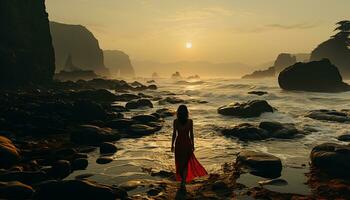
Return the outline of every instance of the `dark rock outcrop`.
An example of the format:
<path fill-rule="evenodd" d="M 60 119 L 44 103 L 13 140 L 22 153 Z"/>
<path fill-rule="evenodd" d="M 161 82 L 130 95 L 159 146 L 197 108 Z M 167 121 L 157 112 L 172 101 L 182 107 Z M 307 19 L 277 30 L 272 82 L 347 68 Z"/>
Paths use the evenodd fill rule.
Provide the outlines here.
<path fill-rule="evenodd" d="M 34 189 L 30 186 L 29 186 L 17 181 L 12 181 L 14 182 L 0 182 L 0 198 L 3 199 L 30 199 L 32 196 L 34 192 Z"/>
<path fill-rule="evenodd" d="M 347 43 L 344 38 L 332 38 L 322 43 L 312 51 L 312 52 L 310 60 L 313 61 L 317 61 L 321 60 L 325 58 L 329 59 L 333 64 L 337 66 L 341 74 L 344 78 L 350 78 L 350 50 Z"/>
<path fill-rule="evenodd" d="M 328 59 L 324 59 L 320 61 L 315 61 L 307 63 L 297 63 L 287 68 L 280 73 L 278 79 L 279 84 L 282 89 L 289 90 L 311 91 L 314 92 L 342 92 L 350 90 L 350 86 L 342 81 L 342 77 L 339 72 L 336 66 L 334 66 Z"/>
<path fill-rule="evenodd" d="M 265 70 L 258 70 L 253 72 L 253 73 L 243 76 L 242 79 L 249 79 L 264 78 L 271 77 L 275 76 L 275 71 L 274 67 L 271 67 Z"/>
<path fill-rule="evenodd" d="M 114 141 L 120 139 L 119 133 L 108 128 L 101 128 L 96 126 L 88 125 L 82 125 L 78 127 L 71 133 L 70 137 L 72 142 L 79 144 L 93 144 L 91 145 L 98 144 L 108 141 Z"/>
<path fill-rule="evenodd" d="M 246 123 L 241 124 L 236 126 L 232 128 L 223 129 L 222 134 L 228 137 L 234 137 L 240 139 L 238 140 L 247 141 L 262 140 L 271 138 L 286 139 L 290 139 L 298 137 L 303 136 L 303 131 L 297 130 L 293 124 L 283 124 L 278 122 L 274 122 L 264 121 L 259 124 L 259 126 L 254 125 Z"/>
<path fill-rule="evenodd" d="M 251 173 L 258 176 L 269 178 L 276 178 L 280 176 L 281 174 L 282 168 L 282 164 L 281 160 L 277 157 L 272 155 L 260 152 L 248 151 L 243 151 L 238 154 L 238 155 L 236 159 L 236 167 L 241 168 L 248 169 L 250 173 Z"/>
<path fill-rule="evenodd" d="M 71 25 L 54 22 L 50 22 L 50 27 L 54 49 L 55 49 L 56 65 L 56 70 L 59 71 L 64 69 L 66 64 L 67 58 L 71 55 L 74 61 L 74 65 L 78 66 L 83 70 L 92 70 L 100 75 L 104 75 L 108 74 L 108 70 L 104 64 L 103 51 L 100 49 L 98 41 L 95 37 L 86 27 L 79 25 Z"/>
<path fill-rule="evenodd" d="M 104 55 L 104 61 L 105 65 L 109 68 L 110 71 L 112 76 L 117 77 L 134 77 L 135 75 L 135 71 L 131 63 L 129 56 L 123 52 L 118 50 L 105 50 L 103 51 Z"/>
<path fill-rule="evenodd" d="M 346 145 L 343 145 L 331 143 L 324 143 L 313 148 L 310 156 L 311 160 L 311 165 L 314 169 L 319 170 L 333 176 L 346 177 L 350 177 L 350 161 L 349 163 L 350 157 L 350 147 Z"/>
<path fill-rule="evenodd" d="M 49 28 L 48 15 L 45 9 L 45 1 L 15 0 L 2 0 L 0 3 L 0 23 L 1 27 L 0 34 L 0 87 L 27 85 L 28 83 L 39 84 L 46 83 L 51 81 L 55 70 L 55 60 L 51 37 Z"/>
<path fill-rule="evenodd" d="M 350 115 L 349 113 L 345 111 L 327 110 L 323 109 L 325 110 L 314 110 L 309 112 L 306 116 L 307 117 L 318 120 L 328 121 L 339 122 L 341 123 L 346 122 L 350 122 Z"/>
<path fill-rule="evenodd" d="M 246 102 L 242 103 L 238 103 L 226 105 L 218 108 L 218 113 L 222 115 L 234 116 L 241 117 L 249 118 L 250 117 L 259 117 L 262 113 L 267 112 L 273 112 L 273 108 L 264 100 L 253 100 Z"/>

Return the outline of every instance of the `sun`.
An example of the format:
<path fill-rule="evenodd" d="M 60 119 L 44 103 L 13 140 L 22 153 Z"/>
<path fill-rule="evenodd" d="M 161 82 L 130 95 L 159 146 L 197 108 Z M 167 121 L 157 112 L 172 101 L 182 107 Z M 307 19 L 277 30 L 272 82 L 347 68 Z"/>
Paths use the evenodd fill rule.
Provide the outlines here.
<path fill-rule="evenodd" d="M 186 42 L 185 48 L 186 46 L 187 49 L 191 49 L 193 45 L 192 46 L 192 42 Z"/>

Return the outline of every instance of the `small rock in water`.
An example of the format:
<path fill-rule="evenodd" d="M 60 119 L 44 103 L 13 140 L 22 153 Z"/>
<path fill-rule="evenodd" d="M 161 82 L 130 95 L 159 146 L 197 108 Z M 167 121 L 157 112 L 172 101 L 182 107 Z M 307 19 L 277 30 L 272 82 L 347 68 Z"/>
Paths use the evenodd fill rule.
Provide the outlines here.
<path fill-rule="evenodd" d="M 350 140 L 350 134 L 344 134 L 346 135 L 342 135 L 338 137 L 338 140 L 343 141 L 349 142 Z"/>
<path fill-rule="evenodd" d="M 84 158 L 77 158 L 79 159 L 75 159 L 72 163 L 72 169 L 75 170 L 83 170 L 87 168 L 88 164 L 88 159 Z"/>
<path fill-rule="evenodd" d="M 262 113 L 269 112 L 274 112 L 274 109 L 264 100 L 251 100 L 253 101 L 247 101 L 249 102 L 231 104 L 219 107 L 218 109 L 218 113 L 222 115 L 233 116 L 246 118 L 255 117 L 259 117 Z"/>
<path fill-rule="evenodd" d="M 99 157 L 96 161 L 96 163 L 101 164 L 105 164 L 109 163 L 113 161 L 113 158 L 109 157 L 102 156 L 104 157 Z"/>
<path fill-rule="evenodd" d="M 306 116 L 307 117 L 318 120 L 331 121 L 343 123 L 344 122 L 350 122 L 350 115 L 345 111 L 327 110 L 321 109 L 323 110 L 314 110 L 309 112 Z"/>
<path fill-rule="evenodd" d="M 105 143 L 100 144 L 100 153 L 103 154 L 111 154 L 116 152 L 117 151 L 117 147 L 112 143 L 108 142 L 103 142 Z"/>
<path fill-rule="evenodd" d="M 247 93 L 250 94 L 261 96 L 268 94 L 268 92 L 262 91 L 251 91 Z"/>
<path fill-rule="evenodd" d="M 286 180 L 282 179 L 272 179 L 270 180 L 259 181 L 258 184 L 261 185 L 270 185 L 279 186 L 283 186 L 288 185 L 288 182 Z"/>
<path fill-rule="evenodd" d="M 71 172 L 71 165 L 69 161 L 65 160 L 60 160 L 53 164 L 53 165 L 50 171 L 49 175 L 53 176 L 54 178 L 58 178 L 62 179 L 68 176 Z"/>

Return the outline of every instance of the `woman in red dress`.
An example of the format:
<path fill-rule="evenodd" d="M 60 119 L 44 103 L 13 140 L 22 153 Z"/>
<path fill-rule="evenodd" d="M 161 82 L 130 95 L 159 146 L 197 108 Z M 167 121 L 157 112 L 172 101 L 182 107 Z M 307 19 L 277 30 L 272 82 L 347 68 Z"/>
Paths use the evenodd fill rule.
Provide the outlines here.
<path fill-rule="evenodd" d="M 193 121 L 189 117 L 189 113 L 187 107 L 184 105 L 180 105 L 177 111 L 177 119 L 174 120 L 173 125 L 173 130 L 171 151 L 174 152 L 174 142 L 175 144 L 175 153 L 176 175 L 176 180 L 181 182 L 181 188 L 185 188 L 185 183 L 190 181 L 197 177 L 208 175 L 206 171 L 196 158 L 194 154 L 194 144 L 193 125 Z"/>

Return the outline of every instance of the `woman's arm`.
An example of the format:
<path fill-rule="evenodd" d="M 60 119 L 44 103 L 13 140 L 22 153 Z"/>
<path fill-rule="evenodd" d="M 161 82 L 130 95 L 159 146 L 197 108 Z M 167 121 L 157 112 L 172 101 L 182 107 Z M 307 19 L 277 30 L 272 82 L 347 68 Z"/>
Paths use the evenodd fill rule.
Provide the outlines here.
<path fill-rule="evenodd" d="M 172 153 L 174 150 L 174 143 L 176 136 L 176 120 L 174 120 L 173 123 L 173 132 L 172 136 L 171 149 Z"/>
<path fill-rule="evenodd" d="M 190 130 L 190 137 L 192 144 L 192 148 L 194 152 L 195 147 L 194 149 L 194 139 L 193 126 L 193 122 L 191 119 Z"/>

